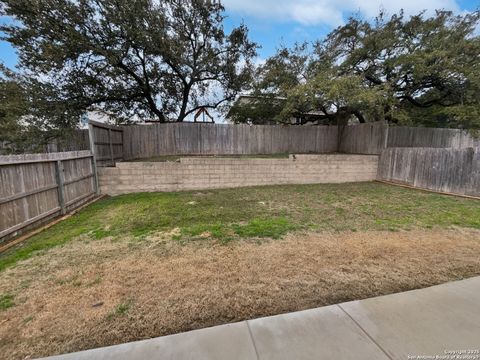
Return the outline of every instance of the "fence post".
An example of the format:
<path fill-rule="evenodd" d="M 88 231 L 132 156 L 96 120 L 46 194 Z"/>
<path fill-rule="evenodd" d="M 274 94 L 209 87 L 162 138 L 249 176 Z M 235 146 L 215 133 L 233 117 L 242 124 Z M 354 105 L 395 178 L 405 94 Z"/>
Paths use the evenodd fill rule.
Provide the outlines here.
<path fill-rule="evenodd" d="M 97 196 L 100 195 L 100 191 L 99 187 L 97 169 L 95 159 L 95 158 L 92 154 L 91 161 L 92 170 L 94 177 L 94 187 L 95 193 Z"/>
<path fill-rule="evenodd" d="M 94 186 L 96 194 L 96 195 L 100 195 L 100 191 L 98 182 L 97 165 L 96 157 L 95 144 L 94 129 L 94 125 L 90 123 L 88 125 L 90 147 L 92 155 L 92 170 L 94 174 Z"/>
<path fill-rule="evenodd" d="M 113 167 L 115 165 L 115 161 L 114 157 L 112 141 L 112 132 L 111 128 L 108 128 L 108 135 L 110 151 L 110 155 Z"/>
<path fill-rule="evenodd" d="M 55 169 L 57 186 L 58 194 L 58 199 L 61 210 L 61 214 L 64 215 L 66 214 L 65 196 L 64 181 L 64 170 L 62 160 L 58 160 L 55 164 Z"/>
<path fill-rule="evenodd" d="M 122 146 L 121 144 L 122 148 L 122 159 L 120 160 L 124 161 L 125 160 L 125 156 L 124 141 L 124 129 L 122 126 L 121 130 L 122 140 L 121 139 Z"/>
<path fill-rule="evenodd" d="M 382 148 L 387 149 L 388 147 L 389 130 L 389 125 L 388 121 L 385 125 L 385 129 L 384 142 L 384 147 Z"/>

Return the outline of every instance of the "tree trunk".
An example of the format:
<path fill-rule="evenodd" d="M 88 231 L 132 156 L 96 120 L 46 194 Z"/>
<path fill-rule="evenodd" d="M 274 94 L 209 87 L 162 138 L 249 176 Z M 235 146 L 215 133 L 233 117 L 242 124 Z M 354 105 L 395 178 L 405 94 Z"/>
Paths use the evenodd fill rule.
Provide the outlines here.
<path fill-rule="evenodd" d="M 346 127 L 348 124 L 348 120 L 350 116 L 350 114 L 342 113 L 338 113 L 334 115 L 335 120 L 337 124 L 338 129 L 337 136 L 337 152 L 341 152 L 341 147 L 343 139 L 344 131 Z"/>
<path fill-rule="evenodd" d="M 189 83 L 185 85 L 183 93 L 182 105 L 180 111 L 179 115 L 177 119 L 177 122 L 182 122 L 185 120 L 186 116 L 186 112 L 188 104 L 189 95 L 191 88 L 192 84 L 190 83 Z"/>
<path fill-rule="evenodd" d="M 166 121 L 165 115 L 164 115 L 163 111 L 159 110 L 157 106 L 150 93 L 146 92 L 144 92 L 147 102 L 152 112 L 158 119 L 160 123 L 165 123 Z"/>
<path fill-rule="evenodd" d="M 363 115 L 360 111 L 356 110 L 354 112 L 353 110 L 353 115 L 355 115 L 361 124 L 362 123 L 366 123 L 366 121 Z"/>
<path fill-rule="evenodd" d="M 166 119 L 165 116 L 162 111 L 159 111 L 158 108 L 155 112 L 155 114 L 157 117 L 160 123 L 164 123 L 168 121 Z"/>

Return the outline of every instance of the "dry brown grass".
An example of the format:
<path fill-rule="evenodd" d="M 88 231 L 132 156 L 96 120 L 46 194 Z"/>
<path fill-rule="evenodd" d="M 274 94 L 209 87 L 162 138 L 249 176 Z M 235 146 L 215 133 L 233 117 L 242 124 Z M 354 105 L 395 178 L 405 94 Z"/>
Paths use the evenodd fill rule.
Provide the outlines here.
<path fill-rule="evenodd" d="M 159 234 L 141 242 L 133 242 L 128 238 L 121 240 L 104 239 L 100 241 L 77 240 L 20 263 L 0 274 L 0 293 L 15 294 L 15 306 L 0 312 L 0 354 L 7 359 L 21 359 L 75 351 L 175 333 L 230 322 L 293 311 L 424 287 L 480 274 L 480 232 L 476 230 L 444 230 L 397 232 L 299 233 L 287 235 L 282 241 L 238 241 L 225 245 L 206 240 L 182 245 L 168 239 L 171 234 Z"/>

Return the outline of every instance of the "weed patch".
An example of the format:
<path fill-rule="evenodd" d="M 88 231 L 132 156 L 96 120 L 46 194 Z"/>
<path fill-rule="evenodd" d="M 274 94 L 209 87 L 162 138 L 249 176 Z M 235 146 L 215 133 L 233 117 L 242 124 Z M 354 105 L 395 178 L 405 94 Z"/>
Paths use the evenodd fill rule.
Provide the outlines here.
<path fill-rule="evenodd" d="M 270 238 L 277 239 L 283 236 L 288 232 L 293 230 L 299 227 L 285 218 L 275 218 L 271 219 L 254 219 L 247 224 L 243 225 L 234 224 L 232 227 L 236 235 L 249 238 L 253 237 Z"/>
<path fill-rule="evenodd" d="M 11 294 L 5 294 L 0 296 L 0 310 L 5 310 L 14 306 L 15 306 L 14 300 L 14 296 Z"/>
<path fill-rule="evenodd" d="M 131 308 L 133 304 L 133 302 L 132 300 L 128 300 L 128 301 L 121 303 L 110 313 L 107 316 L 107 320 L 111 320 L 116 317 L 126 315 L 127 313 Z"/>

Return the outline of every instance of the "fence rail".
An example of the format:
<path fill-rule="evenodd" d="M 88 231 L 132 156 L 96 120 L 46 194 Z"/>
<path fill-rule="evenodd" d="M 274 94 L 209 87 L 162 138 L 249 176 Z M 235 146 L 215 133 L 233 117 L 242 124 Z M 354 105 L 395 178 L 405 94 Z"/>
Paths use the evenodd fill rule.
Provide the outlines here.
<path fill-rule="evenodd" d="M 61 215 L 78 207 L 95 196 L 98 191 L 95 166 L 92 153 L 88 151 L 77 151 L 73 152 L 3 156 L 0 156 L 0 243 L 6 241 L 10 238 L 56 216 Z"/>

